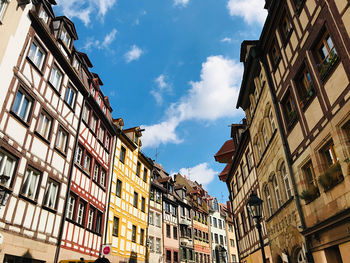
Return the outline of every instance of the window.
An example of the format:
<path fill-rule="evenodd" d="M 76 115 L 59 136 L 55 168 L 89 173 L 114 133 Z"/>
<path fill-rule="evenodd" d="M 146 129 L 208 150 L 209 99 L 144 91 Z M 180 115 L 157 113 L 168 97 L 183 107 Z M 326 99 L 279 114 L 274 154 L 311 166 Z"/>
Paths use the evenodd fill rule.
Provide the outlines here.
<path fill-rule="evenodd" d="M 302 168 L 303 172 L 305 176 L 305 178 L 307 182 L 307 184 L 311 186 L 311 185 L 316 186 L 317 184 L 315 178 L 315 174 L 313 168 L 312 163 L 310 160 L 309 162 L 305 164 Z"/>
<path fill-rule="evenodd" d="M 176 239 L 178 238 L 178 234 L 177 231 L 178 231 L 177 227 L 174 226 L 173 229 L 173 238 Z"/>
<path fill-rule="evenodd" d="M 95 229 L 94 231 L 99 234 L 101 233 L 102 225 L 101 226 L 102 222 L 102 212 L 101 212 L 97 210 L 96 220 L 95 225 Z"/>
<path fill-rule="evenodd" d="M 287 172 L 285 164 L 283 163 L 281 166 L 281 171 L 282 177 L 284 184 L 287 200 L 288 199 L 292 197 L 292 190 L 290 186 L 289 176 Z"/>
<path fill-rule="evenodd" d="M 275 40 L 272 46 L 272 48 L 270 52 L 270 58 L 272 66 L 275 69 L 276 68 L 279 62 L 281 57 L 280 54 L 279 49 L 277 47 L 276 40 Z"/>
<path fill-rule="evenodd" d="M 65 97 L 65 101 L 69 106 L 73 108 L 74 106 L 77 92 L 69 85 L 68 84 L 66 91 Z"/>
<path fill-rule="evenodd" d="M 150 236 L 149 237 L 148 241 L 149 239 L 149 247 L 151 252 L 155 251 L 154 250 L 154 244 L 155 246 L 154 241 L 154 237 Z"/>
<path fill-rule="evenodd" d="M 323 81 L 328 74 L 330 70 L 338 60 L 338 56 L 332 40 L 328 32 L 325 32 L 316 46 L 316 50 L 315 51 L 317 59 L 318 64 L 318 68 L 320 75 L 320 76 Z"/>
<path fill-rule="evenodd" d="M 44 61 L 46 56 L 46 52 L 35 42 L 32 42 L 29 52 L 28 56 L 29 58 L 39 70 L 41 70 L 43 66 Z"/>
<path fill-rule="evenodd" d="M 47 25 L 49 17 L 45 10 L 43 9 L 42 8 L 39 15 L 39 19 L 40 17 Z"/>
<path fill-rule="evenodd" d="M 217 220 L 214 216 L 213 218 L 213 225 L 216 229 L 217 227 Z"/>
<path fill-rule="evenodd" d="M 76 156 L 75 160 L 77 164 L 82 165 L 83 161 L 82 163 L 83 159 L 83 152 L 84 152 L 82 147 L 79 145 L 78 144 L 76 152 Z"/>
<path fill-rule="evenodd" d="M 265 126 L 266 125 L 263 125 L 262 130 L 263 139 L 264 143 L 264 146 L 267 147 L 268 141 L 267 132 Z"/>
<path fill-rule="evenodd" d="M 135 244 L 136 240 L 136 232 L 137 228 L 134 224 L 132 227 L 132 242 L 134 242 Z"/>
<path fill-rule="evenodd" d="M 287 123 L 287 127 L 290 128 L 291 128 L 297 119 L 297 114 L 295 109 L 295 105 L 293 100 L 290 94 L 288 94 L 284 99 L 282 102 L 282 105 L 284 113 L 285 118 Z"/>
<path fill-rule="evenodd" d="M 91 118 L 90 127 L 92 131 L 96 134 L 97 124 L 97 118 L 95 114 L 92 114 Z"/>
<path fill-rule="evenodd" d="M 238 262 L 236 260 L 236 255 L 232 254 L 231 256 L 232 258 L 232 262 L 234 263 Z"/>
<path fill-rule="evenodd" d="M 221 230 L 222 228 L 222 220 L 218 219 L 218 225 Z"/>
<path fill-rule="evenodd" d="M 103 144 L 104 140 L 105 132 L 105 128 L 101 125 L 100 124 L 100 128 L 98 136 L 99 139 Z"/>
<path fill-rule="evenodd" d="M 261 145 L 259 139 L 257 139 L 256 143 L 256 147 L 259 159 L 260 157 L 261 159 L 262 153 Z"/>
<path fill-rule="evenodd" d="M 235 247 L 234 240 L 232 239 L 230 239 L 230 245 L 231 247 Z"/>
<path fill-rule="evenodd" d="M 17 92 L 15 100 L 13 105 L 12 110 L 17 116 L 23 120 L 23 121 L 28 122 L 29 116 L 31 111 L 32 105 L 33 100 L 25 93 L 20 89 Z"/>
<path fill-rule="evenodd" d="M 52 209 L 55 209 L 56 205 L 56 201 L 58 196 L 59 187 L 59 183 L 49 178 L 48 181 L 45 192 L 43 205 Z"/>
<path fill-rule="evenodd" d="M 153 221 L 154 213 L 150 211 L 149 214 L 149 224 L 152 225 L 153 225 Z"/>
<path fill-rule="evenodd" d="M 141 207 L 141 211 L 144 212 L 145 212 L 145 199 L 146 198 L 142 197 Z"/>
<path fill-rule="evenodd" d="M 122 181 L 118 179 L 117 178 L 116 191 L 116 195 L 119 197 L 121 197 L 122 187 Z"/>
<path fill-rule="evenodd" d="M 25 175 L 25 179 L 21 190 L 21 194 L 26 197 L 33 200 L 36 198 L 38 186 L 39 186 L 40 172 L 30 167 L 28 167 L 26 172 Z"/>
<path fill-rule="evenodd" d="M 314 86 L 309 71 L 308 71 L 305 66 L 301 71 L 297 77 L 296 81 L 297 91 L 303 107 L 312 99 L 315 92 Z"/>
<path fill-rule="evenodd" d="M 327 166 L 329 167 L 335 164 L 338 160 L 338 159 L 335 152 L 333 141 L 331 141 L 322 149 L 322 153 L 326 162 Z"/>
<path fill-rule="evenodd" d="M 276 130 L 276 126 L 273 115 L 272 108 L 270 108 L 269 113 L 268 115 L 271 129 L 272 133 Z"/>
<path fill-rule="evenodd" d="M 174 251 L 174 256 L 173 254 L 174 258 L 173 262 L 178 262 L 178 252 Z"/>
<path fill-rule="evenodd" d="M 140 244 L 143 245 L 144 245 L 144 229 L 141 229 L 140 232 Z"/>
<path fill-rule="evenodd" d="M 78 206 L 78 210 L 76 222 L 80 225 L 83 225 L 84 224 L 85 216 L 85 212 L 86 204 L 82 201 L 80 201 Z"/>
<path fill-rule="evenodd" d="M 156 191 L 156 202 L 160 203 L 161 201 L 161 193 L 158 191 Z"/>
<path fill-rule="evenodd" d="M 49 81 L 56 90 L 59 90 L 63 76 L 62 72 L 54 65 L 52 69 Z"/>
<path fill-rule="evenodd" d="M 158 227 L 161 227 L 160 221 L 161 222 L 160 218 L 160 214 L 156 213 L 155 221 L 155 225 Z"/>
<path fill-rule="evenodd" d="M 171 262 L 171 251 L 170 250 L 166 250 L 166 262 Z"/>
<path fill-rule="evenodd" d="M 114 217 L 113 222 L 113 226 L 112 235 L 114 236 L 118 236 L 119 230 L 119 219 L 118 217 Z"/>
<path fill-rule="evenodd" d="M 281 198 L 278 182 L 276 176 L 273 176 L 272 181 L 274 189 L 275 196 L 277 207 L 278 208 L 280 207 L 282 203 Z"/>
<path fill-rule="evenodd" d="M 5 12 L 5 10 L 10 0 L 0 0 L 0 21 L 2 20 Z"/>
<path fill-rule="evenodd" d="M 215 243 L 219 244 L 217 243 L 219 243 L 218 238 L 218 234 L 216 232 L 214 235 L 215 239 Z"/>
<path fill-rule="evenodd" d="M 67 148 L 68 134 L 68 132 L 64 130 L 61 126 L 59 126 L 56 139 L 56 148 L 62 152 L 65 153 Z"/>
<path fill-rule="evenodd" d="M 1 180 L 1 185 L 3 185 L 7 187 L 10 187 L 12 182 L 13 177 L 15 173 L 16 163 L 17 163 L 17 159 L 7 152 L 2 149 L 0 149 L 0 175 L 4 176 L 7 180 Z"/>
<path fill-rule="evenodd" d="M 177 206 L 176 208 L 173 204 L 171 207 L 172 211 L 172 215 L 176 216 L 177 214 Z"/>
<path fill-rule="evenodd" d="M 283 42 L 286 42 L 290 36 L 290 35 L 292 31 L 292 27 L 289 16 L 288 15 L 286 11 L 284 11 L 284 13 L 282 15 L 282 19 L 279 24 L 280 33 L 282 37 Z"/>
<path fill-rule="evenodd" d="M 90 206 L 88 214 L 87 229 L 92 230 L 93 230 L 93 223 L 95 214 L 95 210 L 92 206 L 91 208 Z"/>
<path fill-rule="evenodd" d="M 67 219 L 73 220 L 75 204 L 76 202 L 76 197 L 71 194 L 70 195 L 68 199 L 67 214 Z"/>
<path fill-rule="evenodd" d="M 100 167 L 98 163 L 96 161 L 95 164 L 93 172 L 93 179 L 96 183 L 98 180 Z"/>
<path fill-rule="evenodd" d="M 89 154 L 85 152 L 83 167 L 83 168 L 86 172 L 90 173 L 91 167 L 91 160 L 92 158 Z"/>
<path fill-rule="evenodd" d="M 170 225 L 166 224 L 166 234 L 169 239 L 171 236 L 171 234 Z"/>
<path fill-rule="evenodd" d="M 105 143 L 106 144 L 104 144 L 106 149 L 108 150 L 106 151 L 109 151 L 110 145 L 110 136 L 107 132 Z"/>
<path fill-rule="evenodd" d="M 138 193 L 136 192 L 134 192 L 133 206 L 136 208 L 138 207 Z"/>
<path fill-rule="evenodd" d="M 147 176 L 148 170 L 145 168 L 144 167 L 143 180 L 145 182 L 147 182 Z"/>
<path fill-rule="evenodd" d="M 105 187 L 106 176 L 106 172 L 105 170 L 101 168 L 100 179 L 100 185 L 104 187 Z"/>
<path fill-rule="evenodd" d="M 165 211 L 166 213 L 170 213 L 170 204 L 166 202 L 165 203 Z"/>
<path fill-rule="evenodd" d="M 119 159 L 122 163 L 125 163 L 126 150 L 122 145 Z"/>
<path fill-rule="evenodd" d="M 89 106 L 85 105 L 84 106 L 82 119 L 87 123 L 89 123 L 90 112 L 91 110 Z"/>
<path fill-rule="evenodd" d="M 79 69 L 80 64 L 77 58 L 75 56 L 73 62 L 73 66 L 76 70 L 80 70 Z"/>
<path fill-rule="evenodd" d="M 44 111 L 42 111 L 39 117 L 38 124 L 36 130 L 43 138 L 47 140 L 49 137 L 50 132 L 51 128 L 52 118 Z"/>
<path fill-rule="evenodd" d="M 65 27 L 63 27 L 62 29 L 61 36 L 61 40 L 68 46 L 66 47 L 70 47 L 71 39 L 71 37 Z"/>
<path fill-rule="evenodd" d="M 220 244 L 223 245 L 224 245 L 223 236 L 224 235 L 220 235 Z"/>
<path fill-rule="evenodd" d="M 140 176 L 141 163 L 139 162 L 137 162 L 136 174 L 139 178 Z"/>
<path fill-rule="evenodd" d="M 268 216 L 271 216 L 273 212 L 272 208 L 271 197 L 270 192 L 268 188 L 268 186 L 266 186 L 264 190 L 266 201 L 268 213 Z"/>
<path fill-rule="evenodd" d="M 156 252 L 159 253 L 161 252 L 161 239 L 160 238 L 156 238 Z"/>

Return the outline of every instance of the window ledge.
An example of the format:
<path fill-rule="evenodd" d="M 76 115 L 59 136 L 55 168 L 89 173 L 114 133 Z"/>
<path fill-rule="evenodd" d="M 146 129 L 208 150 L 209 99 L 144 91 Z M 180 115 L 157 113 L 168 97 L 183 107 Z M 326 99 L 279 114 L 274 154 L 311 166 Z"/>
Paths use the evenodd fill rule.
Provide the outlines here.
<path fill-rule="evenodd" d="M 42 208 L 52 213 L 56 214 L 57 212 L 55 209 L 48 207 L 44 205 L 42 205 Z"/>
<path fill-rule="evenodd" d="M 30 124 L 26 122 L 14 112 L 13 112 L 11 109 L 10 114 L 19 121 L 27 128 L 31 127 L 30 126 Z M 30 114 L 29 114 L 30 116 L 28 118 L 32 115 Z"/>

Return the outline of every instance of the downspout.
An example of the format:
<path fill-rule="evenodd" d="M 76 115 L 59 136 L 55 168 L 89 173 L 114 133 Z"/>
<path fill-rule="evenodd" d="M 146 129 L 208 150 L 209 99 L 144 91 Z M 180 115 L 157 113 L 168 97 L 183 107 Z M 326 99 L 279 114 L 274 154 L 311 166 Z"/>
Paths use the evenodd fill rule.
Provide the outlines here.
<path fill-rule="evenodd" d="M 104 219 L 104 233 L 103 240 L 102 244 L 106 244 L 108 229 L 108 221 L 110 204 L 110 200 L 111 192 L 113 177 L 114 166 L 115 156 L 116 142 L 117 144 L 118 137 L 120 134 L 120 130 L 119 128 L 116 132 L 115 139 L 114 139 L 111 158 L 112 158 L 112 161 L 110 161 L 110 165 L 109 170 L 110 168 L 109 175 L 110 173 L 109 184 L 110 182 L 109 187 L 107 195 L 108 197 L 106 213 L 106 215 Z M 116 129 L 115 126 L 114 129 Z"/>
<path fill-rule="evenodd" d="M 86 99 L 86 98 L 90 96 L 90 92 L 87 97 L 83 96 L 83 101 L 79 118 L 79 121 L 77 129 L 77 134 L 75 140 L 75 144 L 74 146 L 72 159 L 71 166 L 70 168 L 66 195 L 64 209 L 62 217 L 62 222 L 59 231 L 57 246 L 54 258 L 54 263 L 57 263 L 59 258 L 60 249 L 62 238 L 65 221 L 67 209 L 69 195 L 70 193 L 72 176 L 76 154 L 77 147 L 79 139 L 79 135 L 80 127 L 82 120 L 82 114 L 84 107 Z"/>
<path fill-rule="evenodd" d="M 148 256 L 149 250 L 149 238 L 148 234 L 149 226 L 149 222 L 150 204 L 150 194 L 152 179 L 153 171 L 154 167 L 152 167 L 152 173 L 150 170 L 149 177 L 150 183 L 149 183 L 148 200 L 148 207 L 147 220 L 146 237 L 147 237 L 146 242 L 146 255 L 145 262 L 148 263 L 149 261 L 149 254 Z"/>
<path fill-rule="evenodd" d="M 236 246 L 238 259 L 238 263 L 240 262 L 240 254 L 238 242 L 237 233 L 236 228 L 237 230 L 236 224 L 235 226 L 234 213 L 233 202 L 231 194 L 230 194 L 229 193 L 229 197 L 231 206 L 232 216 L 234 231 L 236 242 Z M 230 188 L 228 182 L 226 182 L 228 187 L 230 191 L 230 193 L 231 193 L 231 189 Z"/>
<path fill-rule="evenodd" d="M 305 220 L 301 205 L 300 200 L 298 193 L 295 179 L 294 174 L 292 167 L 291 156 L 288 146 L 287 140 L 285 134 L 281 131 L 283 131 L 282 119 L 278 106 L 276 95 L 274 92 L 273 87 L 274 86 L 267 66 L 266 57 L 262 55 L 261 49 L 259 52 L 260 53 L 257 58 L 262 64 L 266 73 L 269 88 L 272 99 L 273 106 L 276 114 L 279 131 L 281 138 L 284 152 L 285 152 L 287 164 L 289 172 L 293 187 L 295 200 L 297 209 L 301 223 L 302 230 L 305 230 L 306 228 Z M 306 245 L 306 254 L 308 260 L 313 263 L 314 261 L 309 246 L 307 237 L 305 243 Z"/>

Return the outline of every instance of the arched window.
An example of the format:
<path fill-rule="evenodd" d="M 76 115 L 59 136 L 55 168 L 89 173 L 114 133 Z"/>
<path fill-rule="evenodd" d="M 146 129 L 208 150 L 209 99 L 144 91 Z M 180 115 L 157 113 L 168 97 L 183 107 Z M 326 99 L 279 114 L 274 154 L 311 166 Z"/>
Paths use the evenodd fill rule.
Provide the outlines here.
<path fill-rule="evenodd" d="M 292 190 L 290 186 L 289 176 L 287 172 L 286 167 L 284 163 L 282 163 L 281 168 L 282 179 L 283 179 L 285 190 L 287 199 L 291 198 L 292 196 Z"/>
<path fill-rule="evenodd" d="M 262 155 L 262 152 L 260 142 L 258 139 L 256 142 L 256 147 L 258 155 L 259 160 L 260 159 Z"/>
<path fill-rule="evenodd" d="M 271 216 L 273 212 L 272 208 L 271 197 L 270 192 L 268 188 L 268 186 L 266 186 L 264 190 L 265 195 L 266 199 L 266 201 L 268 212 L 268 216 Z"/>
<path fill-rule="evenodd" d="M 269 113 L 268 115 L 271 128 L 272 133 L 275 131 L 276 127 L 272 111 L 272 108 L 270 108 Z"/>
<path fill-rule="evenodd" d="M 262 132 L 264 144 L 265 148 L 266 147 L 268 143 L 268 139 L 267 132 L 264 124 L 262 127 Z"/>
<path fill-rule="evenodd" d="M 273 176 L 272 183 L 273 183 L 274 191 L 276 202 L 278 209 L 282 204 L 282 202 L 279 188 L 278 183 L 276 176 Z"/>

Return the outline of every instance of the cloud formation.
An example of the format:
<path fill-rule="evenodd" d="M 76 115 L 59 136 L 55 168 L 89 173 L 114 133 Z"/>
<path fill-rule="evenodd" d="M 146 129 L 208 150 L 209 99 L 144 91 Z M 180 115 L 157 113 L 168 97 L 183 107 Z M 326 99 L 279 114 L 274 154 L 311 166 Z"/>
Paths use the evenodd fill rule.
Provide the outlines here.
<path fill-rule="evenodd" d="M 228 37 L 226 37 L 220 40 L 220 41 L 224 43 L 231 43 L 232 41 L 232 39 Z"/>
<path fill-rule="evenodd" d="M 102 42 L 99 40 L 94 39 L 93 37 L 88 39 L 87 40 L 85 44 L 82 48 L 82 49 L 86 51 L 90 51 L 94 48 L 101 50 L 102 49 L 109 49 L 109 47 L 115 39 L 117 34 L 117 30 L 116 29 L 112 29 L 112 31 L 105 36 Z"/>
<path fill-rule="evenodd" d="M 144 51 L 135 45 L 133 45 L 130 49 L 124 56 L 127 63 L 130 63 L 131 61 L 138 60 L 140 57 L 144 52 Z"/>
<path fill-rule="evenodd" d="M 180 6 L 184 7 L 187 6 L 188 2 L 189 4 L 189 0 L 174 0 L 174 5 L 176 6 Z"/>
<path fill-rule="evenodd" d="M 166 79 L 167 79 L 167 76 L 164 74 L 162 74 L 158 76 L 154 81 L 156 85 L 157 86 L 150 91 L 150 92 L 155 99 L 158 105 L 161 105 L 163 102 L 163 96 L 165 93 L 167 94 L 171 93 L 172 89 L 172 88 L 171 84 L 168 83 Z"/>
<path fill-rule="evenodd" d="M 264 9 L 265 1 L 263 0 L 229 0 L 227 4 L 227 7 L 231 16 L 239 16 L 243 17 L 245 22 L 249 24 L 254 24 L 252 23 L 256 22 L 262 25 L 263 24 L 265 20 L 267 15 L 267 11 Z"/>
<path fill-rule="evenodd" d="M 176 133 L 176 129 L 183 121 L 195 120 L 214 121 L 223 117 L 231 117 L 238 113 L 234 108 L 235 103 L 238 97 L 239 89 L 242 73 L 242 67 L 239 63 L 221 56 L 210 56 L 202 65 L 200 81 L 193 81 L 189 82 L 190 88 L 177 102 L 171 104 L 166 111 L 163 122 L 154 125 L 144 126 L 145 130 L 142 139 L 144 147 L 156 147 L 160 144 L 171 143 L 178 143 L 182 142 Z"/>
<path fill-rule="evenodd" d="M 96 17 L 103 19 L 108 10 L 112 8 L 115 4 L 117 0 L 60 0 L 58 7 L 62 9 L 63 14 L 71 19 L 75 17 L 83 21 L 86 27 L 90 22 L 90 17 L 92 14 Z M 97 9 L 97 14 L 95 13 Z"/>
<path fill-rule="evenodd" d="M 196 181 L 204 186 L 208 185 L 212 180 L 213 182 L 214 176 L 219 173 L 210 168 L 209 167 L 208 163 L 205 162 L 190 168 L 181 168 L 179 172 L 180 174 L 185 176 L 192 181 Z"/>

